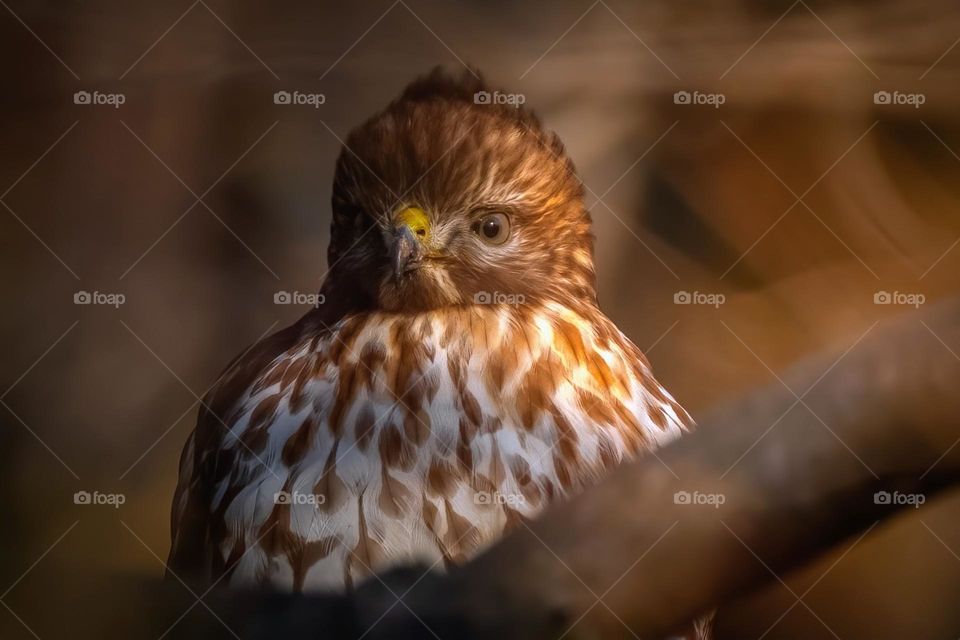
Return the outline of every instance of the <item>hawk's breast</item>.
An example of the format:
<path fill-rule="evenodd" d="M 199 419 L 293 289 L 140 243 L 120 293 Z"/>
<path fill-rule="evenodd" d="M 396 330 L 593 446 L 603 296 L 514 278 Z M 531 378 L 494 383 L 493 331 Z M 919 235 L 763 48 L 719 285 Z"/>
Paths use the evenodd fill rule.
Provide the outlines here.
<path fill-rule="evenodd" d="M 197 426 L 184 456 L 179 503 L 184 510 L 192 492 L 203 496 L 211 578 L 222 576 L 232 584 L 267 584 L 286 589 L 340 589 L 391 565 L 419 561 L 439 567 L 463 561 L 553 501 L 573 493 L 622 460 L 677 437 L 690 419 L 653 377 L 642 354 L 596 309 L 576 311 L 556 304 L 533 306 L 478 305 L 413 314 L 374 313 L 350 316 L 330 328 L 304 332 L 293 346 L 271 361 L 224 414 Z M 174 556 L 180 544 L 175 515 Z"/>

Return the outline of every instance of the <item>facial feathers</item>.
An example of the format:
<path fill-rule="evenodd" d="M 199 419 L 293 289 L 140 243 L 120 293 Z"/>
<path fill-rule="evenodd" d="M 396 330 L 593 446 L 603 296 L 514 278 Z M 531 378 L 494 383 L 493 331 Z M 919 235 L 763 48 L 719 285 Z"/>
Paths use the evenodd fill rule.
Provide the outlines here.
<path fill-rule="evenodd" d="M 396 101 L 350 133 L 338 162 L 333 191 L 333 219 L 328 261 L 337 267 L 333 275 L 360 281 L 371 307 L 411 311 L 472 302 L 478 295 L 499 293 L 533 299 L 578 297 L 587 300 L 596 299 L 590 219 L 582 201 L 582 186 L 557 136 L 545 130 L 534 113 L 523 107 L 477 101 L 479 92 L 494 93 L 483 81 L 466 71 L 457 77 L 437 70 L 411 84 Z M 431 232 L 422 267 L 412 277 L 398 282 L 389 269 L 389 249 L 399 213 L 414 206 L 427 214 Z M 509 236 L 503 244 L 493 245 L 477 237 L 476 224 L 490 214 L 503 214 L 509 226 Z"/>

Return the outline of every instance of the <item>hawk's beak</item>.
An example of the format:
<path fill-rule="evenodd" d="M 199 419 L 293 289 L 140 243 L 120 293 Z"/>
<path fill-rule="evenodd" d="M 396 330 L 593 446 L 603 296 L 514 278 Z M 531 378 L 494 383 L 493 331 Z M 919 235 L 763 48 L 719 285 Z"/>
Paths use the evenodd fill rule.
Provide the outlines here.
<path fill-rule="evenodd" d="M 397 223 L 394 229 L 390 250 L 394 277 L 399 279 L 409 272 L 419 268 L 424 253 L 423 242 L 427 237 L 429 229 L 427 214 L 418 208 L 406 208 L 397 215 Z"/>
<path fill-rule="evenodd" d="M 422 253 L 419 242 L 408 226 L 401 226 L 395 230 L 391 248 L 392 265 L 394 277 L 399 279 L 408 272 L 418 268 Z"/>

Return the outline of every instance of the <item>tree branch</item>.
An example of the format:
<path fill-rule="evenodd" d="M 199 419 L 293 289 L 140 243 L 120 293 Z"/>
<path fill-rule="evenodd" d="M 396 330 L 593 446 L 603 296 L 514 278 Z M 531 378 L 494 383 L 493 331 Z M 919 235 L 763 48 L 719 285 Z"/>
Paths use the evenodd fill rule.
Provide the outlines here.
<path fill-rule="evenodd" d="M 658 637 L 673 631 L 696 616 L 770 581 L 772 572 L 787 572 L 906 505 L 895 503 L 917 493 L 927 498 L 958 478 L 960 447 L 951 448 L 960 436 L 960 360 L 950 349 L 960 349 L 960 301 L 950 301 L 919 313 L 911 312 L 876 329 L 846 354 L 827 354 L 794 367 L 779 381 L 707 416 L 696 433 L 638 462 L 624 466 L 595 487 L 514 532 L 471 563 L 444 576 L 406 568 L 369 581 L 348 598 L 250 596 L 259 603 L 256 615 L 245 600 L 239 619 L 251 637 L 323 638 L 472 638 L 523 639 L 594 638 Z M 890 503 L 875 499 L 875 492 L 889 492 Z"/>

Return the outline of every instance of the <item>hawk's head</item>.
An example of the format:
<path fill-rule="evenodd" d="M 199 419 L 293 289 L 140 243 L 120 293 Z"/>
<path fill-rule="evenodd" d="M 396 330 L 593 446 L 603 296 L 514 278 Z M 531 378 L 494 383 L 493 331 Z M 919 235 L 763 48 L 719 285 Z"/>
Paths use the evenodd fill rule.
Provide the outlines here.
<path fill-rule="evenodd" d="M 400 97 L 381 112 L 350 133 L 338 161 L 332 198 L 333 216 L 329 257 L 333 278 L 342 278 L 373 307 L 388 310 L 420 310 L 452 305 L 542 298 L 596 300 L 589 214 L 583 204 L 582 187 L 557 135 L 544 130 L 533 112 L 515 104 L 520 98 L 491 90 L 469 71 L 456 78 L 438 69 L 407 87 Z"/>

